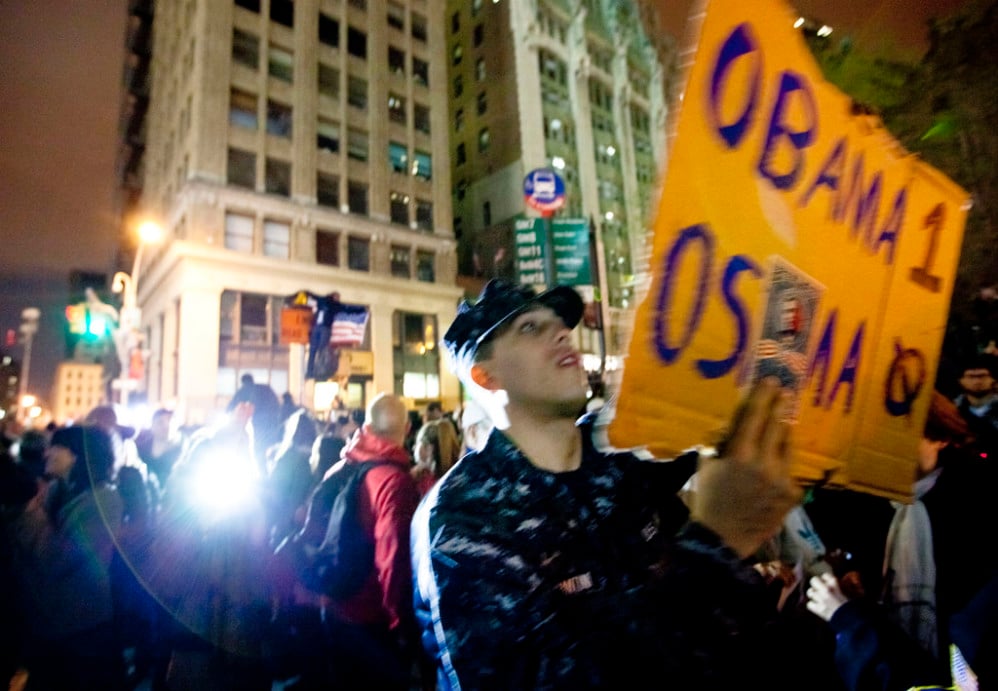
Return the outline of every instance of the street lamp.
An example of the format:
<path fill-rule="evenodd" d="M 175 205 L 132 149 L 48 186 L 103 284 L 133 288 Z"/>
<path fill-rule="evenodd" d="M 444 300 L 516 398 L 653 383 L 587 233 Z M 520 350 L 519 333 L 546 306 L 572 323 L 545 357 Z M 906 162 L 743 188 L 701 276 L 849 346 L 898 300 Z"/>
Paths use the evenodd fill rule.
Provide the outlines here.
<path fill-rule="evenodd" d="M 140 330 L 141 310 L 137 303 L 137 290 L 141 267 L 143 251 L 146 245 L 158 244 L 162 240 L 163 232 L 159 224 L 152 221 L 145 221 L 138 226 L 138 242 L 130 274 L 120 271 L 115 273 L 112 282 L 112 292 L 122 293 L 122 304 L 119 314 L 118 325 L 114 335 L 114 341 L 121 369 L 118 377 L 111 387 L 120 389 L 120 403 L 127 404 L 128 388 L 135 385 L 129 376 L 131 352 L 140 344 L 141 338 Z"/>
<path fill-rule="evenodd" d="M 21 315 L 22 322 L 19 329 L 22 338 L 23 348 L 23 360 L 19 384 L 18 407 L 19 417 L 23 417 L 24 403 L 27 397 L 27 392 L 33 339 L 38 329 L 38 324 L 41 314 L 40 310 L 35 307 L 29 307 L 22 310 Z"/>

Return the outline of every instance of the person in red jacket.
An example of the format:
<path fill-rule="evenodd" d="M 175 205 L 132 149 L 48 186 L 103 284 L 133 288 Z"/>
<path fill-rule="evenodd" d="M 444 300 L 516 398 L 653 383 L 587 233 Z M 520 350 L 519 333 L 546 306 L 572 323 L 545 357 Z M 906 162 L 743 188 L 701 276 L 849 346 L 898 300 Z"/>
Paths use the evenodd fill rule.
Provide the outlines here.
<path fill-rule="evenodd" d="M 342 463 L 380 463 L 366 473 L 358 499 L 358 509 L 362 524 L 374 540 L 374 563 L 366 582 L 358 593 L 343 601 L 325 600 L 325 619 L 331 645 L 328 658 L 330 677 L 338 689 L 408 689 L 411 670 L 414 623 L 409 542 L 410 523 L 419 500 L 418 490 L 410 474 L 410 457 L 403 445 L 408 429 L 408 415 L 404 402 L 395 395 L 379 394 L 369 405 L 364 425 L 345 446 Z"/>

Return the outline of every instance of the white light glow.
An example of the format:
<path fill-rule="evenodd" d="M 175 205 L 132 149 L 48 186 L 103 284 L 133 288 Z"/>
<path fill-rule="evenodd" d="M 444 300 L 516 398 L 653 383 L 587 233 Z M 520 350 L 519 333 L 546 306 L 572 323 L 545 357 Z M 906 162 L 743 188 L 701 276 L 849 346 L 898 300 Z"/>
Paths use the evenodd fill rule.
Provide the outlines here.
<path fill-rule="evenodd" d="M 565 168 L 566 164 L 565 160 L 561 156 L 556 156 L 552 158 L 552 166 L 558 170 L 562 170 Z"/>
<path fill-rule="evenodd" d="M 832 27 L 827 25 L 823 25 L 819 30 L 818 28 L 817 35 L 820 37 L 826 37 L 830 35 L 833 31 Z"/>
<path fill-rule="evenodd" d="M 798 28 L 798 29 L 804 25 L 805 21 L 804 17 L 798 17 L 793 24 L 794 28 Z"/>

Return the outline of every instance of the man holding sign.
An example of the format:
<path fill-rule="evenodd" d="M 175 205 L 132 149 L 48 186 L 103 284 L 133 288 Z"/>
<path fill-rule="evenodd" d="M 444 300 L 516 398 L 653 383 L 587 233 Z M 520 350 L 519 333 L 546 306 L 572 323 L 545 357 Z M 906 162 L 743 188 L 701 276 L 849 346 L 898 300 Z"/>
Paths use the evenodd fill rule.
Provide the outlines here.
<path fill-rule="evenodd" d="M 721 458 L 702 458 L 694 501 L 688 517 L 675 493 L 694 469 L 695 452 L 669 463 L 642 460 L 630 453 L 606 453 L 594 445 L 592 419 L 577 420 L 586 403 L 587 377 L 569 336 L 584 312 L 579 294 L 563 285 L 536 296 L 531 288 L 492 280 L 474 304 L 464 303 L 443 339 L 454 371 L 496 425 L 482 450 L 464 457 L 429 493 L 414 518 L 412 538 L 417 607 L 424 645 L 437 664 L 439 689 L 644 688 L 655 678 L 677 684 L 674 688 L 735 688 L 735 681 L 758 677 L 768 639 L 764 634 L 771 610 L 760 577 L 743 562 L 777 529 L 800 493 L 791 481 L 786 418 L 791 396 L 773 377 L 760 381 L 736 415 Z"/>

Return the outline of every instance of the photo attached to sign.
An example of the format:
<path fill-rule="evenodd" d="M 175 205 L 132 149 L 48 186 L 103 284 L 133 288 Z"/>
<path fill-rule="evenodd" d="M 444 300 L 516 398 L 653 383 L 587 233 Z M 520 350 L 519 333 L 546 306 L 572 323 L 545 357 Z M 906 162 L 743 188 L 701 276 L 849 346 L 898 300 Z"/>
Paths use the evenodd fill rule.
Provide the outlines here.
<path fill-rule="evenodd" d="M 802 272 L 782 258 L 774 257 L 771 261 L 771 268 L 764 313 L 751 367 L 751 382 L 770 376 L 778 378 L 782 386 L 792 389 L 799 394 L 807 373 L 809 345 L 815 326 L 816 317 L 824 286 Z M 792 419 L 796 420 L 799 410 L 799 395 L 793 407 Z"/>

